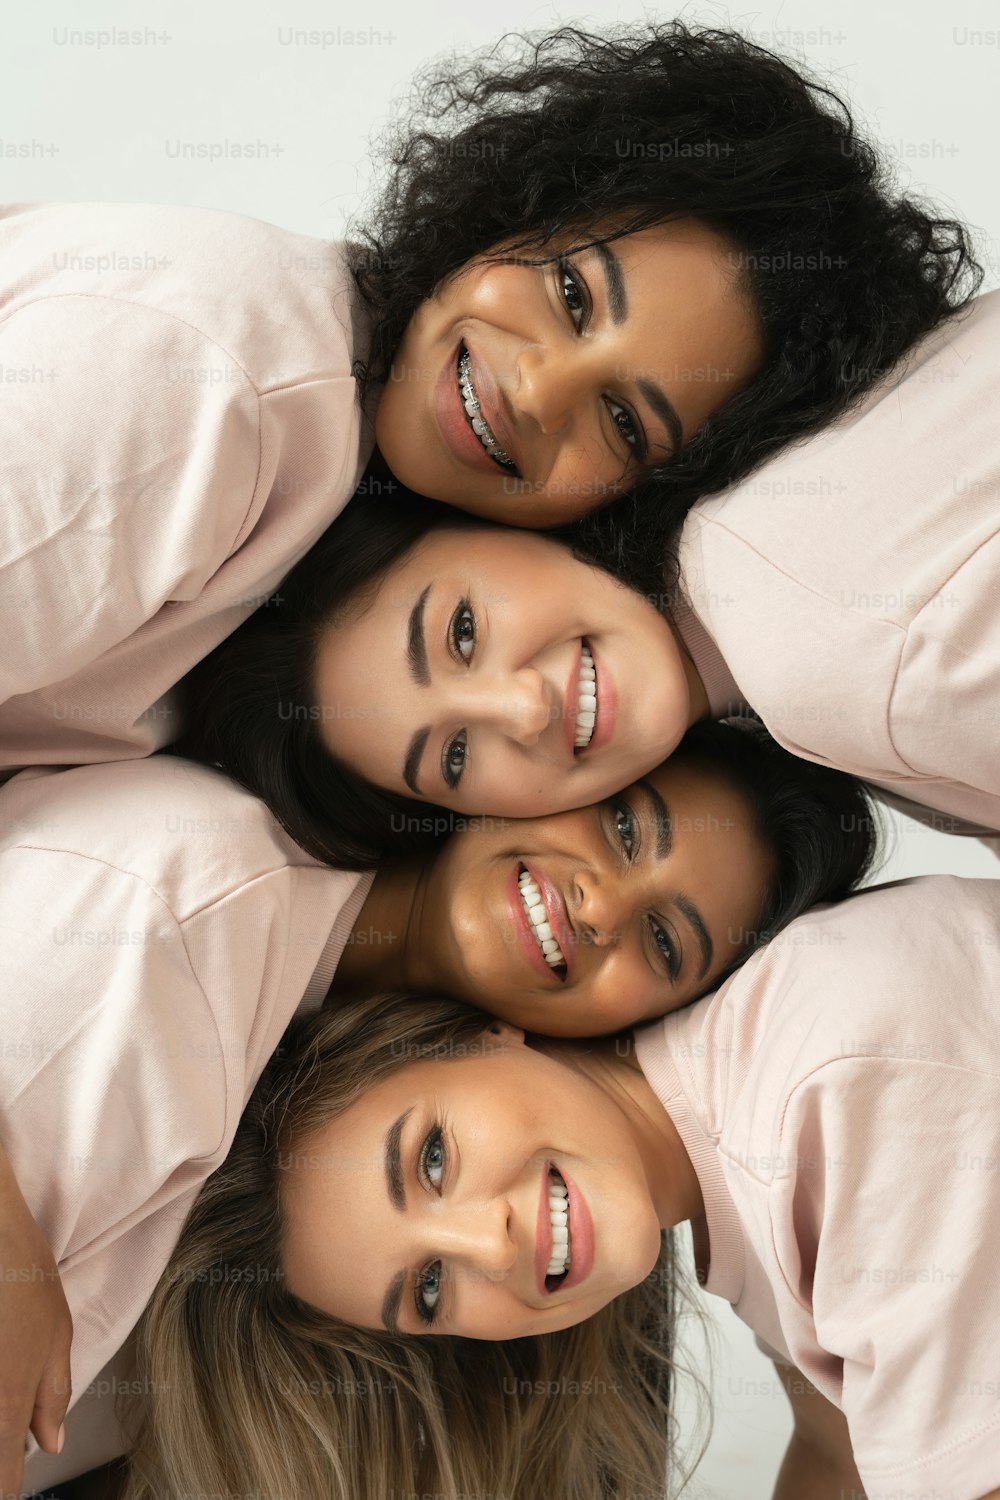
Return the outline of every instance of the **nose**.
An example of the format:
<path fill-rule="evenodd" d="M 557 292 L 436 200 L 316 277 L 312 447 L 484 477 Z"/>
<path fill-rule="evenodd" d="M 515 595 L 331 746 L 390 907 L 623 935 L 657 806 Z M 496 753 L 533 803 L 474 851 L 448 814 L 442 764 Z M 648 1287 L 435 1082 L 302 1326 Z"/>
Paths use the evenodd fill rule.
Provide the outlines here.
<path fill-rule="evenodd" d="M 433 1238 L 437 1253 L 454 1256 L 463 1259 L 480 1273 L 494 1279 L 501 1279 L 509 1274 L 517 1259 L 517 1244 L 513 1236 L 510 1204 L 506 1198 L 499 1196 L 491 1200 L 472 1199 L 461 1204 L 452 1205 L 448 1213 L 435 1218 Z"/>
<path fill-rule="evenodd" d="M 619 885 L 611 876 L 600 877 L 588 871 L 578 873 L 573 883 L 578 897 L 574 917 L 585 941 L 601 949 L 619 942 L 626 918 L 623 900 Z"/>
<path fill-rule="evenodd" d="M 471 681 L 461 688 L 462 716 L 470 727 L 488 727 L 526 747 L 536 743 L 553 718 L 554 690 L 538 670 L 526 667 L 511 672 Z"/>
<path fill-rule="evenodd" d="M 518 384 L 511 397 L 512 402 L 522 413 L 536 422 L 543 432 L 549 435 L 558 435 L 569 425 L 574 405 L 579 396 L 581 373 L 578 361 L 562 349 L 557 358 L 552 352 L 538 345 L 528 345 L 517 358 Z"/>

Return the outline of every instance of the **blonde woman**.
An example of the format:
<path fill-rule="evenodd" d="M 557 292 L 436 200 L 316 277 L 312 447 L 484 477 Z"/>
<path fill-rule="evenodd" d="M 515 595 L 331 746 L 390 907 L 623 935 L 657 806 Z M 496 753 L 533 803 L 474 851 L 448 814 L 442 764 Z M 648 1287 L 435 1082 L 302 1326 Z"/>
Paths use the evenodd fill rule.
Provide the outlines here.
<path fill-rule="evenodd" d="M 1000 1314 L 994 1263 L 1000 1208 L 986 1165 L 1000 1156 L 1000 1034 L 995 1021 L 1000 885 L 938 877 L 890 885 L 802 917 L 710 997 L 641 1030 L 632 1045 L 537 1040 L 450 1003 L 387 997 L 300 1024 L 259 1084 L 226 1164 L 204 1188 L 143 1324 L 141 1366 L 147 1381 L 128 1491 L 130 1500 L 158 1500 L 191 1492 L 375 1500 L 390 1494 L 517 1495 L 520 1500 L 658 1495 L 679 1476 L 669 1406 L 674 1277 L 670 1231 L 689 1221 L 704 1290 L 727 1300 L 773 1352 L 791 1395 L 797 1424 L 775 1493 L 777 1500 L 932 1493 L 946 1500 L 999 1500 L 1000 1420 L 994 1397 Z M 364 1398 L 344 1399 L 346 1381 L 361 1385 Z"/>

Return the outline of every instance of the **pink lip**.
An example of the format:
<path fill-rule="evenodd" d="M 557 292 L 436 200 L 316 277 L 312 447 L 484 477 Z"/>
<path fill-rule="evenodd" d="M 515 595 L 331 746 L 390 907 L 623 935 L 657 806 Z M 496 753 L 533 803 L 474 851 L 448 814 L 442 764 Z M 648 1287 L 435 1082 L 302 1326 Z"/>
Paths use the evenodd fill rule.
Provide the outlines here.
<path fill-rule="evenodd" d="M 445 362 L 435 383 L 434 404 L 438 425 L 447 446 L 458 461 L 481 472 L 500 477 L 504 472 L 490 457 L 471 428 L 459 391 L 457 368 L 458 350 L 457 345 L 449 361 Z"/>
<path fill-rule="evenodd" d="M 521 899 L 518 884 L 518 866 L 516 862 L 508 886 L 508 901 L 518 942 L 531 966 L 545 976 L 549 981 L 557 984 L 562 982 L 545 960 L 535 937 Z"/>
<path fill-rule="evenodd" d="M 489 368 L 479 363 L 475 352 L 466 340 L 465 346 L 470 356 L 470 371 L 474 388 L 480 404 L 481 411 L 497 442 L 520 473 L 521 469 L 515 438 L 504 408 L 499 389 Z"/>
<path fill-rule="evenodd" d="M 617 711 L 617 693 L 612 679 L 591 641 L 587 641 L 594 661 L 598 691 L 597 695 L 598 705 L 594 733 L 583 755 L 604 747 L 613 738 Z"/>
<path fill-rule="evenodd" d="M 569 1193 L 569 1230 L 572 1260 L 565 1278 L 556 1290 L 560 1292 L 571 1289 L 580 1284 L 592 1270 L 594 1258 L 594 1238 L 592 1220 L 583 1196 L 561 1166 L 556 1166 Z M 543 1168 L 537 1224 L 535 1265 L 537 1286 L 542 1296 L 554 1295 L 545 1286 L 546 1274 L 552 1251 L 552 1235 L 548 1207 L 549 1169 L 557 1164 L 546 1161 Z"/>
<path fill-rule="evenodd" d="M 572 931 L 566 917 L 562 896 L 550 880 L 536 869 L 522 861 L 533 881 L 539 888 L 546 911 L 549 924 L 552 928 L 566 963 L 566 971 L 565 982 L 571 979 L 575 962 Z"/>

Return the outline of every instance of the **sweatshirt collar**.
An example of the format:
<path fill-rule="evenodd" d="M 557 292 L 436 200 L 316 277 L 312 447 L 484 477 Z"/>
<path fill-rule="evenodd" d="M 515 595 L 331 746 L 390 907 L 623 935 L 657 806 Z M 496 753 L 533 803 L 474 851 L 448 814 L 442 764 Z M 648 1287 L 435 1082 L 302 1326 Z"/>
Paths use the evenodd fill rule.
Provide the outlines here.
<path fill-rule="evenodd" d="M 742 1295 L 745 1276 L 745 1256 L 742 1226 L 724 1177 L 716 1141 L 702 1124 L 697 1107 L 697 1078 L 686 1057 L 689 1050 L 698 1055 L 686 1028 L 675 1025 L 692 1013 L 687 1011 L 676 1016 L 669 1016 L 635 1030 L 636 1057 L 647 1079 L 676 1128 L 698 1178 L 704 1205 L 704 1215 L 691 1223 L 697 1276 L 702 1289 L 735 1305 Z"/>
<path fill-rule="evenodd" d="M 672 607 L 670 613 L 676 629 L 700 676 L 709 700 L 711 717 L 716 718 L 745 713 L 748 706 L 715 641 L 690 605 L 678 601 Z"/>

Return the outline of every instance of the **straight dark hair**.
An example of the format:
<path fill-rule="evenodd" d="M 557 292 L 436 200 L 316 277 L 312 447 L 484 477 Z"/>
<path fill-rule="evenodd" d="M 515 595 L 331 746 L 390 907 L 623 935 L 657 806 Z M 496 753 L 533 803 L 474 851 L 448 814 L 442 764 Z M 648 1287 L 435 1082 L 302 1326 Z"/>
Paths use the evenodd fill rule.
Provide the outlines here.
<path fill-rule="evenodd" d="M 673 755 L 717 772 L 748 800 L 756 833 L 773 857 L 773 870 L 755 926 L 743 934 L 744 948 L 727 973 L 813 905 L 842 900 L 873 873 L 879 851 L 881 827 L 875 805 L 863 783 L 848 773 L 795 756 L 777 743 L 755 715 L 698 723 L 689 730 Z"/>
<path fill-rule="evenodd" d="M 498 524 L 414 495 L 396 483 L 390 495 L 357 494 L 266 602 L 184 678 L 180 688 L 184 733 L 171 750 L 224 770 L 238 783 L 262 799 L 293 839 L 315 858 L 342 870 L 371 870 L 385 857 L 403 858 L 434 846 L 467 820 L 447 809 L 414 801 L 375 786 L 330 754 L 320 735 L 325 708 L 316 702 L 315 663 L 324 628 L 364 608 L 386 573 L 432 531 L 496 529 Z"/>

